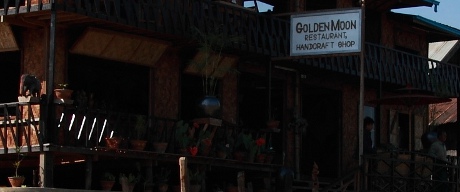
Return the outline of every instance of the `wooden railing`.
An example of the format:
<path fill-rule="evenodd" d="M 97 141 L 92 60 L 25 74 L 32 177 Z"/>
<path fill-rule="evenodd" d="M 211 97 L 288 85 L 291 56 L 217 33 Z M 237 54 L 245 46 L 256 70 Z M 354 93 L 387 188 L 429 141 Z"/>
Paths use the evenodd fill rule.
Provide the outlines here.
<path fill-rule="evenodd" d="M 83 15 L 112 23 L 116 23 L 161 34 L 167 34 L 171 40 L 190 38 L 194 27 L 206 33 L 212 32 L 218 28 L 219 32 L 232 36 L 242 37 L 240 41 L 232 45 L 233 52 L 255 53 L 273 58 L 284 58 L 289 59 L 289 48 L 290 26 L 289 20 L 278 18 L 266 13 L 258 13 L 249 9 L 216 1 L 196 0 L 141 0 L 137 1 L 127 0 L 114 1 L 110 0 L 57 0 L 56 8 L 61 11 Z M 458 66 L 448 64 L 374 44 L 366 43 L 365 48 L 366 59 L 365 78 L 391 84 L 403 86 L 410 84 L 414 87 L 435 92 L 444 96 L 456 97 L 460 95 L 460 82 L 458 76 Z M 340 56 L 334 55 L 314 58 L 303 58 L 293 60 L 303 65 L 354 76 L 358 76 L 360 59 L 357 55 Z M 38 4 L 31 4 L 32 0 L 5 0 L 3 7 L 10 7 L 9 11 L 0 10 L 0 15 L 6 15 L 26 13 L 51 9 L 47 0 L 35 0 Z"/>
<path fill-rule="evenodd" d="M 41 149 L 43 149 L 43 132 L 40 128 L 39 123 L 39 119 L 35 117 L 39 116 L 39 113 L 32 109 L 34 105 L 30 103 L 18 102 L 11 103 L 4 103 L 0 104 L 0 145 L 4 153 L 15 152 L 16 147 L 21 146 L 26 146 L 30 152 L 33 146 L 37 146 Z"/>
<path fill-rule="evenodd" d="M 0 104 L 0 147 L 3 149 L 1 153 L 7 153 L 14 152 L 15 147 L 26 146 L 29 151 L 44 151 L 43 145 L 55 145 L 67 147 L 84 148 L 107 148 L 105 138 L 117 137 L 122 138 L 120 149 L 130 149 L 129 140 L 136 139 L 147 140 L 148 144 L 145 151 L 153 151 L 153 142 L 165 142 L 169 143 L 166 152 L 171 153 L 176 153 L 176 132 L 178 120 L 155 117 L 150 117 L 142 115 L 146 122 L 143 133 L 137 139 L 135 130 L 137 119 L 140 115 L 106 110 L 94 109 L 86 109 L 82 110 L 77 107 L 69 106 L 69 108 L 63 108 L 62 104 L 57 109 L 62 112 L 56 116 L 56 123 L 54 128 L 46 127 L 46 132 L 41 124 L 38 112 L 39 107 L 39 103 L 13 102 L 15 103 L 8 103 Z M 243 129 L 239 126 L 224 121 L 219 129 L 216 129 L 213 143 L 212 150 L 217 150 L 221 142 L 229 142 L 229 146 L 228 151 L 233 150 L 235 140 Z M 197 139 L 200 129 L 197 129 L 195 136 L 192 140 Z M 187 122 L 191 128 L 193 122 Z"/>
<path fill-rule="evenodd" d="M 364 170 L 364 191 L 389 191 L 393 192 L 398 191 L 424 191 L 428 192 L 433 191 L 438 191 L 442 189 L 441 191 L 458 191 L 459 189 L 458 183 L 459 179 L 459 166 L 453 162 L 446 162 L 421 153 L 401 152 L 394 151 L 380 154 L 364 156 L 365 167 Z"/>

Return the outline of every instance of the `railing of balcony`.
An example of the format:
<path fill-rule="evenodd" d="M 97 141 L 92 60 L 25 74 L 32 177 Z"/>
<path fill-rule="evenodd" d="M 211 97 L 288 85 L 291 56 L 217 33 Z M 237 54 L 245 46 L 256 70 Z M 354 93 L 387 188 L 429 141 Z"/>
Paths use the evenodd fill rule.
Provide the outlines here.
<path fill-rule="evenodd" d="M 80 14 L 99 19 L 131 26 L 156 32 L 184 37 L 190 37 L 193 26 L 206 33 L 213 32 L 216 27 L 229 36 L 239 36 L 242 40 L 232 47 L 237 50 L 261 54 L 274 58 L 289 56 L 289 47 L 290 25 L 289 20 L 277 18 L 268 14 L 258 13 L 246 8 L 214 1 L 198 0 L 140 0 L 136 1 L 128 0 L 113 1 L 105 0 L 56 0 L 58 10 Z M 442 95 L 453 97 L 460 96 L 460 83 L 458 75 L 458 66 L 448 64 L 374 44 L 366 43 L 365 49 L 366 53 L 366 62 L 365 74 L 366 78 L 403 86 L 410 84 L 414 87 L 432 91 Z M 355 76 L 359 75 L 359 65 L 360 61 L 358 56 L 340 56 L 335 55 L 315 58 L 297 59 L 297 61 L 306 65 Z M 48 0 L 33 0 L 38 4 L 31 4 L 32 0 L 4 0 L 4 7 L 13 6 L 8 12 L 0 11 L 0 15 L 24 13 L 49 9 Z"/>
<path fill-rule="evenodd" d="M 14 152 L 16 147 L 21 146 L 27 146 L 28 151 L 31 151 L 33 145 L 36 145 L 43 149 L 43 142 L 44 138 L 42 136 L 43 131 L 40 128 L 38 118 L 35 118 L 33 107 L 32 103 L 15 102 L 11 103 L 4 103 L 0 104 L 0 144 L 3 149 L 4 153 Z M 10 147 L 13 150 L 9 150 Z"/>
<path fill-rule="evenodd" d="M 3 148 L 3 153 L 14 152 L 14 149 L 19 146 L 27 146 L 29 151 L 43 151 L 44 144 L 58 145 L 58 146 L 82 148 L 100 148 L 107 149 L 106 138 L 117 137 L 122 138 L 120 149 L 131 149 L 128 142 L 133 139 L 139 139 L 148 141 L 145 151 L 154 151 L 152 142 L 164 142 L 168 143 L 168 147 L 165 152 L 172 153 L 177 152 L 175 146 L 177 142 L 176 133 L 178 120 L 154 117 L 106 110 L 90 109 L 81 110 L 75 107 L 71 107 L 64 109 L 60 106 L 58 111 L 62 111 L 57 117 L 56 127 L 54 129 L 46 128 L 46 132 L 42 130 L 44 126 L 40 126 L 40 119 L 34 115 L 34 108 L 38 109 L 39 103 L 34 104 L 22 102 L 0 104 L 0 147 Z M 218 149 L 217 144 L 223 142 L 230 142 L 236 140 L 237 135 L 242 131 L 241 127 L 224 121 L 219 129 L 214 130 L 213 149 Z M 139 135 L 142 138 L 137 138 L 135 129 L 138 117 L 144 117 L 146 122 L 143 134 Z M 195 136 L 191 140 L 198 139 L 198 134 L 207 129 L 197 129 Z M 190 121 L 188 129 L 193 127 Z"/>
<path fill-rule="evenodd" d="M 366 45 L 366 69 L 365 73 L 367 78 L 401 85 L 405 85 L 409 84 L 422 89 L 432 91 L 441 96 L 450 96 L 452 97 L 459 96 L 459 66 L 457 66 L 441 62 L 389 48 L 374 44 L 368 43 Z"/>
<path fill-rule="evenodd" d="M 459 187 L 457 181 L 459 181 L 459 166 L 454 162 L 446 162 L 421 153 L 407 152 L 398 152 L 394 151 L 380 154 L 364 156 L 365 167 L 364 170 L 364 191 L 389 191 L 393 192 L 398 191 L 424 191 L 428 192 L 435 191 L 458 191 Z"/>

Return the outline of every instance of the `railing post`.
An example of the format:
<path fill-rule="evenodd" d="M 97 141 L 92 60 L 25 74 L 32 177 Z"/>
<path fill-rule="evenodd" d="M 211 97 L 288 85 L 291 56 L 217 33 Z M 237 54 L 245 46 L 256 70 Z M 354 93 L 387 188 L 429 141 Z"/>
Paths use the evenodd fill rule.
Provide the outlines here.
<path fill-rule="evenodd" d="M 54 174 L 54 154 L 51 152 L 42 152 L 40 153 L 39 162 L 39 166 L 40 186 L 43 187 L 53 187 L 54 185 L 53 180 Z"/>
<path fill-rule="evenodd" d="M 368 179 L 369 181 L 368 177 L 369 169 L 368 170 L 369 164 L 369 159 L 366 159 L 364 155 L 360 158 L 364 159 L 362 160 L 363 162 L 363 167 L 362 165 L 363 173 L 363 180 L 362 187 L 363 185 L 363 190 L 366 191 L 368 190 Z"/>

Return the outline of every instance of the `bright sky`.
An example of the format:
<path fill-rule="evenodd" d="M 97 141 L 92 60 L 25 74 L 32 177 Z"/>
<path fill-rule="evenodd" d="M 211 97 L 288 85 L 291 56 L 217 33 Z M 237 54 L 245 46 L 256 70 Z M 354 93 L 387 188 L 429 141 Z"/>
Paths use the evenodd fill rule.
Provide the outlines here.
<path fill-rule="evenodd" d="M 407 14 L 418 15 L 437 22 L 459 29 L 460 29 L 460 0 L 438 0 L 440 3 L 437 9 L 437 12 L 434 11 L 434 7 L 424 7 L 410 8 L 393 10 L 394 12 Z M 258 8 L 262 13 L 268 9 L 272 9 L 272 7 L 268 5 L 258 1 Z M 245 7 L 254 6 L 253 1 L 245 1 Z"/>
<path fill-rule="evenodd" d="M 434 12 L 434 7 L 424 7 L 410 8 L 393 10 L 393 12 L 409 14 L 422 16 L 423 17 L 443 24 L 448 25 L 455 28 L 460 29 L 460 0 L 438 0 L 440 3 L 437 8 L 437 12 Z"/>

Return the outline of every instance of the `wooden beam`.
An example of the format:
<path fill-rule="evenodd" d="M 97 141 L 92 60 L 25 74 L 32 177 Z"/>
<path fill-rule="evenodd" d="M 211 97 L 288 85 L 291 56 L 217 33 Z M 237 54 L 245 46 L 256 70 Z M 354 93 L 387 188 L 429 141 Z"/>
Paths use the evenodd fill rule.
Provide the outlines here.
<path fill-rule="evenodd" d="M 52 152 L 42 152 L 41 154 L 40 152 L 39 165 L 39 171 L 41 187 L 54 187 L 53 179 L 54 175 L 54 153 Z"/>

